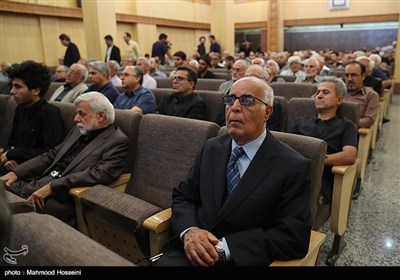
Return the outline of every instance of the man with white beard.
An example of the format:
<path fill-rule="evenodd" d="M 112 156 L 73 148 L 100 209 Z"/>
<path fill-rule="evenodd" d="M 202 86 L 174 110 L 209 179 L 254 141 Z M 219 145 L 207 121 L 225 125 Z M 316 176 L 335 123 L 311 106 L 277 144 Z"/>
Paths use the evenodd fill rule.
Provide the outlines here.
<path fill-rule="evenodd" d="M 115 117 L 114 107 L 105 96 L 98 92 L 90 92 L 78 97 L 75 102 L 76 110 L 76 115 L 74 119 L 76 123 L 76 127 L 72 129 L 63 142 L 48 152 L 33 158 L 17 166 L 10 172 L 0 178 L 0 186 L 35 205 L 38 212 L 52 215 L 72 226 L 76 226 L 74 198 L 69 195 L 69 188 L 83 186 L 92 186 L 96 184 L 102 184 L 107 185 L 115 181 L 123 172 L 125 160 L 128 150 L 128 138 L 121 130 L 113 125 Z"/>

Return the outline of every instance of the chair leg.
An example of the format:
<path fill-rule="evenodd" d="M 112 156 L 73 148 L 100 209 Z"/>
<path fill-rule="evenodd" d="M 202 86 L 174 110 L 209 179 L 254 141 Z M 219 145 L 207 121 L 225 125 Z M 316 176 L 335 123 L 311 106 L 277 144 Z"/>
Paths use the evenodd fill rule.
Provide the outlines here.
<path fill-rule="evenodd" d="M 334 266 L 342 251 L 346 244 L 344 240 L 344 234 L 341 236 L 335 234 L 333 243 L 331 251 L 328 256 L 326 260 L 326 264 L 330 266 Z"/>
<path fill-rule="evenodd" d="M 361 191 L 361 179 L 357 179 L 356 184 L 352 197 L 353 200 L 357 200 Z"/>

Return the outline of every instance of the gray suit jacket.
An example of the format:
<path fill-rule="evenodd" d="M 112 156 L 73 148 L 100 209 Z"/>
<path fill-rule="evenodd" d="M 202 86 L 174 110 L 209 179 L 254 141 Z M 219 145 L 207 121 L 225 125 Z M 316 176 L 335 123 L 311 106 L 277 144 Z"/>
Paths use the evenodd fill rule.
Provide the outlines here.
<path fill-rule="evenodd" d="M 87 85 L 86 84 L 82 82 L 77 85 L 70 90 L 68 92 L 62 99 L 61 102 L 68 102 L 73 103 L 78 96 L 88 89 Z M 53 94 L 50 99 L 50 101 L 54 101 L 64 89 L 64 85 L 63 85 L 56 89 L 56 90 Z"/>
<path fill-rule="evenodd" d="M 125 161 L 128 150 L 128 137 L 119 129 L 114 126 L 110 126 L 87 145 L 72 161 L 66 168 L 60 178 L 52 178 L 51 183 L 51 188 L 56 199 L 61 202 L 69 198 L 69 189 L 73 187 L 88 186 L 92 186 L 96 184 L 102 184 L 107 185 L 115 181 L 121 174 L 124 168 Z M 23 192 L 27 195 L 36 190 L 23 190 L 24 187 L 29 188 L 34 186 L 26 182 L 36 178 L 39 182 L 42 176 L 49 180 L 47 176 L 54 168 L 56 164 L 81 135 L 78 128 L 74 127 L 65 139 L 64 142 L 47 152 L 19 165 L 13 170 L 18 176 L 19 180 L 10 186 L 16 194 Z"/>
<path fill-rule="evenodd" d="M 309 172 L 310 166 L 309 161 L 285 144 L 278 140 L 268 131 L 267 136 L 245 173 L 232 193 L 225 201 L 226 183 L 226 169 L 231 150 L 231 137 L 227 134 L 208 140 L 204 145 L 186 179 L 173 190 L 172 219 L 172 229 L 176 235 L 193 226 L 208 230 L 218 238 L 225 237 L 234 264 L 240 266 L 268 265 L 276 259 L 286 260 L 304 257 L 308 249 L 312 221 L 309 206 L 310 183 Z"/>
<path fill-rule="evenodd" d="M 218 91 L 222 91 L 224 94 L 225 96 L 228 93 L 234 81 L 232 80 L 228 80 L 230 81 L 223 82 L 220 86 Z"/>

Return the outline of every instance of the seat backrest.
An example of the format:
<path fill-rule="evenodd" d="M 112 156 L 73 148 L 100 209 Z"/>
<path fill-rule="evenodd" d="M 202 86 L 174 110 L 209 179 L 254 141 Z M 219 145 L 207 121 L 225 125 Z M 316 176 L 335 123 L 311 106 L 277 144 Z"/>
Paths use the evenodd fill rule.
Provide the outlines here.
<path fill-rule="evenodd" d="M 310 195 L 310 199 L 309 203 L 313 221 L 315 220 L 317 209 L 317 201 L 319 194 L 321 186 L 322 175 L 324 166 L 324 162 L 327 146 L 326 142 L 320 139 L 315 138 L 311 137 L 274 131 L 271 131 L 272 135 L 281 141 L 285 143 L 298 152 L 306 158 L 310 160 L 311 165 L 310 172 L 311 188 Z M 221 135 L 227 133 L 226 126 L 220 128 L 218 135 Z"/>
<path fill-rule="evenodd" d="M 199 94 L 200 98 L 201 97 L 205 100 L 207 108 L 207 115 L 206 120 L 213 122 L 221 111 L 223 100 L 222 98 L 224 94 L 225 93 L 218 91 L 217 91 L 195 90 L 194 92 Z"/>
<path fill-rule="evenodd" d="M 137 151 L 133 166 L 133 174 L 126 188 L 125 192 L 146 201 L 163 209 L 170 207 L 172 202 L 172 190 L 178 183 L 184 179 L 194 162 L 195 157 L 206 139 L 217 136 L 219 126 L 211 122 L 154 114 L 147 114 L 142 119 L 139 126 L 139 133 Z"/>
<path fill-rule="evenodd" d="M 279 75 L 275 76 L 278 78 L 282 78 L 282 79 L 286 81 L 284 82 L 289 82 L 293 83 L 296 79 L 297 78 L 296 76 L 284 75 Z"/>
<path fill-rule="evenodd" d="M 64 124 L 65 132 L 65 136 L 68 134 L 71 129 L 75 127 L 76 124 L 74 120 L 76 113 L 76 109 L 74 105 L 74 104 L 68 102 L 50 101 L 48 102 L 53 105 L 58 107 L 60 110 L 61 116 Z"/>
<path fill-rule="evenodd" d="M 276 82 L 278 83 L 271 83 L 271 86 L 274 92 L 275 97 L 276 96 L 281 96 L 285 97 L 288 101 L 292 98 L 295 97 L 310 97 L 316 92 L 317 88 L 315 85 L 308 84 L 292 83 L 282 83 Z"/>
<path fill-rule="evenodd" d="M 11 133 L 15 112 L 15 110 L 18 104 L 17 104 L 13 98 L 10 98 L 10 96 L 0 95 L 1 101 L 0 103 L 4 103 L 4 108 L 2 114 L 0 118 L 0 127 L 1 131 L 0 136 L 0 147 L 5 147 L 8 141 L 8 139 Z M 1 108 L 2 104 L 0 107 L 0 111 L 2 109 Z"/>
<path fill-rule="evenodd" d="M 288 102 L 287 119 L 287 124 L 285 130 L 286 132 L 290 126 L 294 124 L 297 117 L 311 117 L 316 115 L 317 113 L 315 106 L 315 98 L 293 98 Z M 358 127 L 359 117 L 359 107 L 358 103 L 354 102 L 345 101 L 339 107 L 337 111 L 337 117 L 345 117 L 349 119 Z"/>
<path fill-rule="evenodd" d="M 274 96 L 274 101 L 275 101 L 281 105 L 282 112 L 281 117 L 280 130 L 278 131 L 284 131 L 285 127 L 286 127 L 287 111 L 288 102 L 286 98 L 281 96 Z"/>
<path fill-rule="evenodd" d="M 230 75 L 229 76 L 228 72 L 224 72 L 212 71 L 216 78 L 217 79 L 224 79 L 225 81 L 228 80 Z"/>
<path fill-rule="evenodd" d="M 124 173 L 128 172 L 132 172 L 132 167 L 134 163 L 134 158 L 137 151 L 139 125 L 143 117 L 143 114 L 126 110 L 115 109 L 115 119 L 114 124 L 118 127 L 128 136 L 129 140 L 129 148 L 125 166 Z"/>
<path fill-rule="evenodd" d="M 213 79 L 203 78 L 199 78 L 195 87 L 196 90 L 205 90 L 214 91 L 218 91 L 220 86 L 223 82 L 226 82 L 226 79 Z"/>
<path fill-rule="evenodd" d="M 327 147 L 327 143 L 323 140 L 311 137 L 281 132 L 271 131 L 271 132 L 276 138 L 285 143 L 308 159 L 309 159 L 311 164 L 310 173 L 311 184 L 310 199 L 310 208 L 313 220 L 314 221 L 316 217 L 317 209 L 317 202 L 321 186 L 322 176 L 324 165 L 325 158 Z"/>
<path fill-rule="evenodd" d="M 120 256 L 78 231 L 54 217 L 49 215 L 41 214 L 30 212 L 30 213 L 13 214 L 11 238 L 9 246 L 7 248 L 14 251 L 26 249 L 26 253 L 14 257 L 15 263 L 8 263 L 2 258 L 0 262 L 0 266 L 8 265 L 27 266 L 133 266 L 134 264 Z"/>

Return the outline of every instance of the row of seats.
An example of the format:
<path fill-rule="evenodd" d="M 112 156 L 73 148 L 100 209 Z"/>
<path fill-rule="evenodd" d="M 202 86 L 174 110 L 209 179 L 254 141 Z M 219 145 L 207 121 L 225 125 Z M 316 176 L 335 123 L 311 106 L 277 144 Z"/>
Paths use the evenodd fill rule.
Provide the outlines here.
<path fill-rule="evenodd" d="M 71 195 L 75 196 L 76 200 L 79 230 L 105 246 L 114 250 L 119 254 L 135 263 L 143 254 L 152 255 L 159 250 L 169 236 L 169 218 L 172 188 L 185 176 L 204 140 L 218 135 L 220 129 L 215 123 L 153 114 L 144 115 L 122 110 L 116 110 L 116 124 L 127 134 L 130 140 L 130 149 L 126 164 L 132 176 L 128 175 L 121 176 L 121 181 L 109 186 L 96 186 L 85 190 L 79 189 L 71 189 Z M 274 135 L 291 145 L 317 164 L 312 170 L 318 173 L 315 177 L 310 204 L 315 216 L 316 210 L 316 198 L 318 194 L 320 185 L 320 173 L 323 167 L 323 157 L 326 152 L 326 145 L 324 141 L 303 136 L 280 133 Z M 314 257 L 309 256 L 292 264 L 307 264 L 315 265 L 318 250 L 326 236 L 313 231 L 310 252 Z M 66 127 L 70 128 L 75 109 L 73 105 L 68 103 L 53 102 L 61 111 Z M 34 238 L 46 244 L 47 236 L 41 232 L 54 223 L 46 216 L 40 216 L 48 222 L 39 221 L 43 228 L 29 233 Z M 55 234 L 62 238 L 86 241 L 68 230 L 64 236 L 63 228 Z M 12 115 L 4 110 L 0 113 L 0 125 L 3 133 L 3 125 L 10 122 Z M 8 108 L 13 100 L 1 95 L 0 100 L 0 108 Z M 130 179 L 123 193 L 111 187 L 122 186 Z M 164 212 L 164 219 L 156 219 L 154 215 L 159 215 Z M 122 236 L 117 234 L 117 229 L 122 229 Z M 106 230 L 98 230 L 103 224 Z M 20 235 L 16 240 L 22 240 Z M 8 133 L 1 136 L 6 138 Z M 32 221 L 38 219 L 30 217 Z M 274 264 L 286 264 L 278 262 Z"/>

